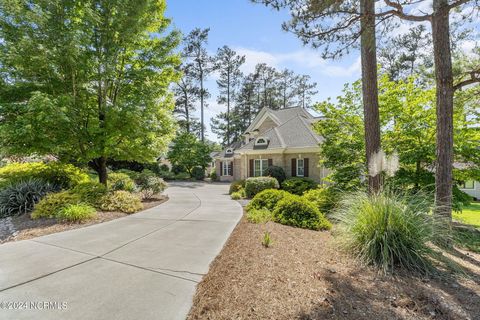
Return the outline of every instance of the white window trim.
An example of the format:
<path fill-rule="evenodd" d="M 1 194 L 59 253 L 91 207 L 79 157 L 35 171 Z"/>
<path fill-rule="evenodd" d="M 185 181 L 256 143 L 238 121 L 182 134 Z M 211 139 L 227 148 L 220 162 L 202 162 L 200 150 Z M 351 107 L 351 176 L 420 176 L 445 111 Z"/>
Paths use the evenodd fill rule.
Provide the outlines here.
<path fill-rule="evenodd" d="M 305 171 L 305 160 L 303 159 L 297 159 L 296 164 L 296 176 L 299 177 L 304 177 Z M 299 171 L 299 167 L 300 169 L 299 163 L 301 160 L 302 164 L 301 168 L 303 168 L 303 174 L 300 174 Z"/>
<path fill-rule="evenodd" d="M 467 181 L 465 181 L 462 186 L 459 186 L 459 189 L 466 190 L 474 190 L 475 188 L 475 183 L 477 183 L 473 180 L 468 180 L 468 181 L 472 181 L 473 183 L 472 187 L 470 188 L 469 186 L 467 189 L 466 185 Z"/>
<path fill-rule="evenodd" d="M 229 170 L 230 162 L 232 161 L 225 160 L 223 161 L 222 162 L 222 176 L 232 176 L 229 174 Z M 233 172 L 232 173 L 233 175 Z"/>
<path fill-rule="evenodd" d="M 264 137 L 257 137 L 255 141 L 255 145 L 258 146 L 267 146 L 268 144 L 268 138 Z M 261 140 L 263 140 L 263 142 L 258 142 Z"/>
<path fill-rule="evenodd" d="M 228 154 L 232 154 L 233 153 L 233 149 L 229 148 L 227 149 L 226 149 L 225 153 Z"/>
<path fill-rule="evenodd" d="M 268 159 L 254 159 L 254 177 L 256 177 L 263 176 L 263 172 L 268 168 Z M 260 175 L 256 175 L 256 171 L 257 172 L 255 168 L 258 160 L 260 171 Z M 267 166 L 263 167 L 263 163 L 265 163 L 266 161 L 266 165 Z"/>

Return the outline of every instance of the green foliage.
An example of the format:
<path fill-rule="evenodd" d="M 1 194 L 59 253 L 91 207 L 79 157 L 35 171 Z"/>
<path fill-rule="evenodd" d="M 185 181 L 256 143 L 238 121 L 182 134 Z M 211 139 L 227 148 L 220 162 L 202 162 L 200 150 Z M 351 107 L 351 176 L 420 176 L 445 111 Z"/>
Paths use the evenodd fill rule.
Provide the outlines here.
<path fill-rule="evenodd" d="M 203 180 L 205 177 L 205 170 L 201 167 L 194 167 L 191 174 L 194 179 L 199 180 Z"/>
<path fill-rule="evenodd" d="M 274 220 L 273 212 L 269 210 L 264 208 L 260 208 L 262 209 L 249 209 L 246 215 L 248 221 L 252 223 L 262 224 Z"/>
<path fill-rule="evenodd" d="M 90 181 L 88 182 L 84 182 L 77 185 L 72 189 L 72 193 L 79 196 L 80 200 L 85 203 L 89 204 L 93 206 L 97 206 L 100 200 L 107 192 L 107 188 L 102 184 L 98 182 L 94 181 Z"/>
<path fill-rule="evenodd" d="M 271 177 L 253 177 L 246 179 L 245 186 L 246 197 L 251 198 L 261 191 L 268 189 L 277 189 L 279 188 L 279 184 L 277 180 L 275 178 Z"/>
<path fill-rule="evenodd" d="M 151 170 L 145 170 L 137 176 L 136 182 L 138 186 L 138 190 L 142 195 L 142 199 L 151 199 L 153 196 L 162 192 L 166 189 L 167 183 L 161 178 L 155 175 Z"/>
<path fill-rule="evenodd" d="M 114 191 L 121 190 L 132 192 L 135 191 L 135 186 L 136 188 L 135 182 L 126 174 L 125 173 L 113 172 L 108 175 L 108 185 L 109 189 Z"/>
<path fill-rule="evenodd" d="M 174 174 L 185 173 L 186 171 L 185 167 L 181 165 L 175 164 L 173 164 L 171 170 Z"/>
<path fill-rule="evenodd" d="M 271 232 L 265 231 L 262 241 L 262 245 L 267 248 L 271 246 L 272 245 L 272 241 L 270 233 Z"/>
<path fill-rule="evenodd" d="M 4 186 L 13 183 L 30 179 L 35 179 L 45 181 L 58 188 L 70 188 L 79 183 L 84 182 L 89 180 L 88 174 L 76 167 L 70 164 L 54 163 L 30 162 L 32 163 L 12 163 L 0 168 L 0 186 Z"/>
<path fill-rule="evenodd" d="M 217 173 L 214 171 L 213 170 L 210 174 L 210 179 L 213 181 L 217 181 L 218 179 Z"/>
<path fill-rule="evenodd" d="M 271 189 L 267 189 L 260 192 L 256 194 L 246 207 L 247 211 L 254 209 L 260 209 L 264 208 L 273 211 L 277 203 L 285 197 L 291 194 L 287 192 L 282 190 Z"/>
<path fill-rule="evenodd" d="M 434 221 L 429 213 L 431 208 L 429 203 L 424 203 L 410 197 L 401 196 L 388 191 L 384 191 L 378 194 L 370 196 L 364 192 L 354 193 L 344 198 L 335 214 L 335 218 L 339 221 L 339 231 L 338 235 L 348 249 L 365 262 L 379 267 L 385 272 L 393 271 L 397 266 L 410 270 L 425 272 L 429 270 L 430 266 L 428 258 L 431 253 L 428 243 L 435 240 L 436 227 Z"/>
<path fill-rule="evenodd" d="M 206 168 L 211 161 L 210 154 L 211 150 L 209 145 L 199 141 L 195 135 L 187 133 L 182 133 L 175 138 L 169 151 L 167 156 L 173 165 L 180 166 L 184 168 L 188 173 L 192 175 L 194 168 L 197 167 Z"/>
<path fill-rule="evenodd" d="M 322 213 L 327 214 L 331 212 L 334 207 L 335 207 L 339 200 L 340 195 L 336 192 L 335 192 L 333 188 L 323 186 L 318 188 L 309 190 L 305 192 L 302 197 L 310 203 L 314 204 Z"/>
<path fill-rule="evenodd" d="M 186 172 L 181 172 L 175 175 L 175 180 L 189 180 L 191 175 Z"/>
<path fill-rule="evenodd" d="M 170 169 L 168 165 L 164 164 L 163 164 L 159 166 L 159 171 L 161 172 L 170 171 Z"/>
<path fill-rule="evenodd" d="M 240 191 L 240 190 L 245 188 L 245 185 L 246 181 L 244 180 L 236 180 L 238 181 L 233 181 L 230 185 L 229 190 L 229 194 Z"/>
<path fill-rule="evenodd" d="M 473 200 L 471 196 L 464 192 L 460 190 L 459 190 L 458 186 L 454 185 L 452 191 L 452 197 L 453 195 L 452 202 L 452 206 L 453 210 L 458 212 L 462 211 L 463 208 L 469 206 L 472 201 Z"/>
<path fill-rule="evenodd" d="M 138 196 L 127 191 L 121 190 L 110 192 L 103 197 L 100 202 L 100 208 L 105 211 L 120 211 L 126 213 L 133 213 L 142 210 L 143 206 Z"/>
<path fill-rule="evenodd" d="M 317 188 L 318 184 L 313 180 L 309 178 L 293 177 L 284 181 L 282 185 L 282 189 L 293 194 L 300 195 L 301 195 L 306 191 Z"/>
<path fill-rule="evenodd" d="M 2 68 L 0 80 L 3 84 L 0 89 L 2 121 L 0 125 L 0 139 L 3 151 L 9 154 L 53 154 L 65 159 L 74 159 L 84 162 L 113 159 L 151 161 L 166 149 L 175 131 L 175 122 L 172 114 L 174 103 L 172 95 L 169 91 L 170 85 L 181 77 L 176 69 L 180 63 L 180 56 L 175 51 L 181 37 L 178 31 L 169 28 L 170 20 L 164 17 L 166 1 L 149 0 L 129 2 L 122 1 L 62 2 L 18 0 L 13 3 L 9 1 L 0 1 L 0 64 Z"/>
<path fill-rule="evenodd" d="M 231 193 L 231 199 L 234 200 L 238 200 L 242 199 L 242 192 L 238 191 L 236 192 Z"/>
<path fill-rule="evenodd" d="M 120 170 L 116 170 L 113 172 L 118 173 L 125 174 L 131 178 L 131 179 L 135 181 L 138 178 L 139 172 L 130 170 L 128 169 L 118 169 Z M 149 169 L 148 171 L 150 171 Z"/>
<path fill-rule="evenodd" d="M 296 195 L 291 195 L 286 197 L 285 197 L 277 203 L 273 212 L 276 221 L 282 224 L 303 228 L 315 230 L 329 230 L 332 225 L 316 207 L 301 197 Z"/>
<path fill-rule="evenodd" d="M 51 192 L 55 189 L 50 183 L 39 180 L 32 179 L 13 183 L 0 191 L 0 218 L 24 214 L 32 211 L 36 203 L 38 202 L 50 192 Z"/>
<path fill-rule="evenodd" d="M 269 166 L 268 168 L 264 170 L 263 175 L 265 176 L 275 177 L 280 185 L 285 181 L 286 177 L 286 175 L 284 169 L 280 167 L 276 166 Z"/>
<path fill-rule="evenodd" d="M 77 204 L 81 202 L 81 195 L 74 193 L 71 191 L 63 191 L 55 193 L 51 193 L 42 199 L 36 204 L 32 213 L 31 214 L 31 219 L 46 218 L 52 218 L 56 216 L 60 210 L 66 206 L 71 205 Z"/>
<path fill-rule="evenodd" d="M 159 174 L 160 177 L 166 180 L 175 180 L 175 178 L 176 176 L 174 172 L 168 171 L 161 171 Z"/>
<path fill-rule="evenodd" d="M 59 221 L 72 222 L 82 222 L 91 219 L 95 217 L 97 213 L 94 207 L 87 204 L 69 204 L 60 209 L 56 215 L 56 217 Z"/>

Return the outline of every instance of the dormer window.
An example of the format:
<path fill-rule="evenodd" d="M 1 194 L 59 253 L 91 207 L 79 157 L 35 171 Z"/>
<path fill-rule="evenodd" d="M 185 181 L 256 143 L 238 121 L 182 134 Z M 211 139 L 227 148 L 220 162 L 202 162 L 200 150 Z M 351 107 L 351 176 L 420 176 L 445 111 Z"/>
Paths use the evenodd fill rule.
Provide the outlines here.
<path fill-rule="evenodd" d="M 265 137 L 258 137 L 255 142 L 255 145 L 258 146 L 267 146 L 268 144 L 268 139 Z"/>
<path fill-rule="evenodd" d="M 233 149 L 231 148 L 227 148 L 229 149 L 226 149 L 225 153 L 228 154 L 232 154 L 233 153 Z"/>

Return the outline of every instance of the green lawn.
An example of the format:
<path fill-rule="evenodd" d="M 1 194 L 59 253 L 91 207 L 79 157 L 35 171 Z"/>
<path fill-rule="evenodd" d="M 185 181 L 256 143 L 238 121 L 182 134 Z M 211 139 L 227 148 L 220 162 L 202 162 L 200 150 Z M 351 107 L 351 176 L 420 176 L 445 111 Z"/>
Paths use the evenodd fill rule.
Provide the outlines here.
<path fill-rule="evenodd" d="M 453 218 L 458 221 L 467 224 L 472 225 L 476 227 L 480 227 L 480 203 L 472 203 L 472 204 L 466 207 L 464 207 L 463 211 L 458 213 L 456 212 L 453 213 Z"/>

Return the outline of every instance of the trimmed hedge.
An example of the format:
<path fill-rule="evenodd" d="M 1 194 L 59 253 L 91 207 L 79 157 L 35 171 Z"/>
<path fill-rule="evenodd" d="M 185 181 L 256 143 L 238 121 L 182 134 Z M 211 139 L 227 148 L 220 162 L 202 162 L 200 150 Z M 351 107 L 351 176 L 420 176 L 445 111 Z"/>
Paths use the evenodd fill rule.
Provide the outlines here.
<path fill-rule="evenodd" d="M 249 211 L 255 209 L 259 210 L 264 208 L 273 211 L 277 203 L 285 197 L 291 195 L 287 192 L 282 190 L 270 189 L 266 190 L 262 191 L 255 195 L 253 199 L 249 203 L 246 208 L 248 212 Z"/>
<path fill-rule="evenodd" d="M 87 173 L 80 169 L 70 164 L 54 163 L 30 162 L 32 163 L 12 163 L 0 168 L 0 188 L 22 181 L 34 179 L 35 180 L 41 180 L 47 182 L 60 189 L 64 188 L 65 189 L 71 188 L 82 182 L 90 181 Z"/>
<path fill-rule="evenodd" d="M 282 224 L 303 228 L 315 230 L 327 230 L 331 228 L 331 224 L 317 208 L 306 200 L 299 196 L 291 195 L 284 198 L 278 202 L 273 212 L 276 221 Z"/>
<path fill-rule="evenodd" d="M 299 195 L 303 195 L 304 192 L 313 189 L 317 188 L 318 184 L 313 180 L 309 178 L 295 177 L 293 177 L 286 180 L 282 183 L 282 189 L 293 194 Z"/>
<path fill-rule="evenodd" d="M 268 168 L 264 170 L 263 174 L 264 176 L 268 176 L 276 178 L 280 185 L 281 184 L 286 180 L 286 174 L 283 168 L 282 167 L 274 166 L 269 166 Z"/>
<path fill-rule="evenodd" d="M 191 174 L 192 178 L 193 178 L 197 180 L 204 180 L 205 176 L 205 169 L 201 167 L 194 167 Z"/>
<path fill-rule="evenodd" d="M 277 189 L 279 188 L 279 184 L 277 180 L 275 178 L 271 177 L 251 177 L 253 178 L 248 178 L 245 183 L 245 187 L 246 197 L 251 198 L 261 191 L 268 189 Z"/>

